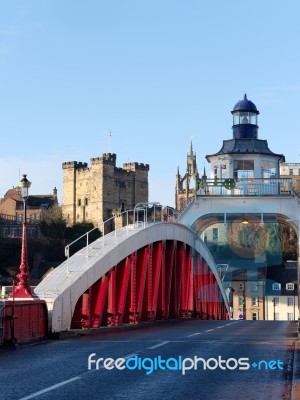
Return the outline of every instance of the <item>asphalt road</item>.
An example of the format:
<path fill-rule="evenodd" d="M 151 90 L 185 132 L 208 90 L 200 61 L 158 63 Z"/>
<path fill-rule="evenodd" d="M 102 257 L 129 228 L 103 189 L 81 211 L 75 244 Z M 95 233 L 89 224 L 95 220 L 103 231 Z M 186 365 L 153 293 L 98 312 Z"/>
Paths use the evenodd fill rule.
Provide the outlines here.
<path fill-rule="evenodd" d="M 124 329 L 59 341 L 51 341 L 34 346 L 19 347 L 15 350 L 8 350 L 0 352 L 0 399 L 10 400 L 49 399 L 75 399 L 169 399 L 234 400 L 289 399 L 289 391 L 293 352 L 292 323 L 272 321 L 213 321 L 185 320 L 132 329 Z"/>

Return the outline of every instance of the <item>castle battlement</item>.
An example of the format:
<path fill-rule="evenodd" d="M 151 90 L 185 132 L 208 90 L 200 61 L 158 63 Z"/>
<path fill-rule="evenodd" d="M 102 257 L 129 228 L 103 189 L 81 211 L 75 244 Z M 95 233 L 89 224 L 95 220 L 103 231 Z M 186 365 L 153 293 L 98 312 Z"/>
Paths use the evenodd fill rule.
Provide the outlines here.
<path fill-rule="evenodd" d="M 123 169 L 129 171 L 134 171 L 138 170 L 149 171 L 149 164 L 140 163 L 134 162 L 130 162 L 132 163 L 124 163 L 123 165 Z"/>
<path fill-rule="evenodd" d="M 68 162 L 63 162 L 62 164 L 62 168 L 65 169 L 86 169 L 88 165 L 87 163 L 74 161 L 70 161 Z"/>
<path fill-rule="evenodd" d="M 91 158 L 90 160 L 92 165 L 95 164 L 101 164 L 99 163 L 114 165 L 115 167 L 116 163 L 116 154 L 112 153 L 102 153 L 104 154 L 100 157 Z"/>

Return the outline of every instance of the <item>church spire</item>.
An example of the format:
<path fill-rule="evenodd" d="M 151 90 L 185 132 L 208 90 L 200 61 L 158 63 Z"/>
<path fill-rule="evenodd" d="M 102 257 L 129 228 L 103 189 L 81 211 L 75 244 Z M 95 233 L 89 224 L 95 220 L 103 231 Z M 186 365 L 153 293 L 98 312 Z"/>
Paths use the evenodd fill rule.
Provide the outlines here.
<path fill-rule="evenodd" d="M 193 153 L 193 146 L 192 141 L 191 139 L 190 148 L 190 154 L 192 157 Z"/>

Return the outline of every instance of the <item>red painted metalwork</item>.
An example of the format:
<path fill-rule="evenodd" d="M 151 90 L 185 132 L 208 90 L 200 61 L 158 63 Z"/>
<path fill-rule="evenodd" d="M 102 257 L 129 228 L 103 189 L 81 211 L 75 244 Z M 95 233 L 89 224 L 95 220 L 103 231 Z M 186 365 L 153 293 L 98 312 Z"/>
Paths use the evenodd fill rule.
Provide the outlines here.
<path fill-rule="evenodd" d="M 32 298 L 36 297 L 32 291 L 30 286 L 28 282 L 30 278 L 28 262 L 27 241 L 27 223 L 25 220 L 22 224 L 22 247 L 21 254 L 20 273 L 16 275 L 19 280 L 18 284 L 14 288 L 12 293 L 9 298 L 20 299 Z"/>
<path fill-rule="evenodd" d="M 95 328 L 106 325 L 114 326 L 126 323 L 135 324 L 145 321 L 182 317 L 186 318 L 193 317 L 204 319 L 224 319 L 228 318 L 222 296 L 214 275 L 201 255 L 184 243 L 173 240 L 155 242 L 144 247 L 135 252 L 110 269 L 107 273 L 81 296 L 76 305 L 72 321 L 71 328 Z"/>
<path fill-rule="evenodd" d="M 5 345 L 26 343 L 35 341 L 39 341 L 46 337 L 48 333 L 48 315 L 46 302 L 42 300 L 20 300 L 16 301 L 10 300 L 5 300 L 5 314 L 3 338 L 3 344 Z"/>

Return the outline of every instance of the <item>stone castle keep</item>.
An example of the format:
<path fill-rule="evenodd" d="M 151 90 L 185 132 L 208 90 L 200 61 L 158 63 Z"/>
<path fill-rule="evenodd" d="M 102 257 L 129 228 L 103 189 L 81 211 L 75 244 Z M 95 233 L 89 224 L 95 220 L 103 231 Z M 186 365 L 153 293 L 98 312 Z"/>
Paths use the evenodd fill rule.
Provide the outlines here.
<path fill-rule="evenodd" d="M 148 202 L 148 177 L 149 165 L 135 162 L 128 163 L 124 163 L 122 168 L 116 166 L 116 154 L 110 153 L 105 153 L 100 157 L 90 159 L 90 168 L 87 163 L 74 161 L 62 163 L 63 173 L 63 204 L 62 208 L 63 214 L 69 225 L 82 222 L 92 222 L 95 227 L 100 227 L 103 222 L 110 218 L 113 214 L 121 211 L 133 209 L 136 204 L 142 202 Z"/>

